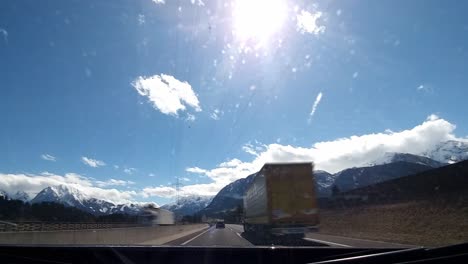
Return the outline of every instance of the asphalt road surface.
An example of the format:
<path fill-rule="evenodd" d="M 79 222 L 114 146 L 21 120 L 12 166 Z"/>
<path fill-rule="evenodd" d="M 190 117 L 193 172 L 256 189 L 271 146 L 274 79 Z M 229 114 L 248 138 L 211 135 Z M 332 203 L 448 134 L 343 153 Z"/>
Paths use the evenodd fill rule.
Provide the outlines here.
<path fill-rule="evenodd" d="M 225 228 L 217 228 L 213 226 L 199 232 L 177 239 L 166 244 L 167 245 L 192 246 L 222 246 L 245 247 L 249 247 L 254 245 L 245 239 L 241 235 L 244 227 L 236 225 L 229 225 L 227 224 Z"/>
<path fill-rule="evenodd" d="M 209 227 L 203 230 L 187 236 L 182 237 L 165 244 L 165 245 L 180 246 L 209 246 L 232 247 L 270 246 L 320 246 L 343 247 L 353 247 L 394 248 L 411 247 L 413 246 L 383 242 L 351 238 L 345 237 L 333 236 L 316 233 L 307 234 L 304 239 L 294 238 L 271 238 L 267 240 L 260 237 L 250 236 L 243 232 L 243 227 L 240 225 L 226 224 L 226 228 L 216 228 L 215 226 Z"/>

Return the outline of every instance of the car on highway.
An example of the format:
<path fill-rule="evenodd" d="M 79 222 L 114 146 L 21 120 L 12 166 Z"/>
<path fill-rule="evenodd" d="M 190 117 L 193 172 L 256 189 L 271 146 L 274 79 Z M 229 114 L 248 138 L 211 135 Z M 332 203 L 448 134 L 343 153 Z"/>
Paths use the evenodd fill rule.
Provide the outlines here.
<path fill-rule="evenodd" d="M 217 229 L 220 228 L 225 228 L 225 223 L 220 221 L 216 223 L 216 227 Z"/>

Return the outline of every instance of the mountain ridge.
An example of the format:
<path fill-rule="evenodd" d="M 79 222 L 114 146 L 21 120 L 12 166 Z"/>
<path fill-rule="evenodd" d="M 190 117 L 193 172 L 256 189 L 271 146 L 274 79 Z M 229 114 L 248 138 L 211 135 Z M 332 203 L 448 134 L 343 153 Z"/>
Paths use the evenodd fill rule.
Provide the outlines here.
<path fill-rule="evenodd" d="M 316 182 L 317 197 L 327 197 L 331 195 L 331 190 L 334 185 L 344 191 L 364 187 L 368 185 L 398 178 L 413 174 L 422 172 L 446 165 L 445 163 L 434 160 L 427 157 L 405 153 L 385 153 L 385 159 L 379 160 L 380 164 L 375 163 L 371 166 L 350 168 L 345 169 L 334 174 L 321 170 L 315 170 L 314 174 Z M 256 174 L 254 173 L 245 178 L 240 179 L 229 184 L 222 189 L 218 193 L 213 199 L 210 205 L 198 213 L 210 216 L 219 216 L 233 210 L 237 207 L 243 207 L 242 198 L 250 182 L 252 181 Z"/>
<path fill-rule="evenodd" d="M 32 204 L 46 202 L 50 202 L 62 204 L 69 207 L 74 207 L 83 211 L 96 215 L 105 215 L 117 213 L 121 213 L 133 215 L 140 213 L 143 209 L 143 206 L 135 203 L 121 204 L 115 204 L 109 201 L 93 198 L 86 195 L 77 189 L 66 185 L 58 185 L 56 186 L 48 186 L 38 193 L 31 201 Z"/>
<path fill-rule="evenodd" d="M 390 152 L 384 153 L 382 156 L 362 167 L 348 168 L 333 174 L 319 170 L 314 171 L 318 197 L 328 197 L 331 193 L 331 188 L 335 185 L 343 191 L 359 188 L 372 184 L 401 177 L 406 175 L 420 172 L 468 159 L 468 142 L 451 140 L 440 143 L 430 150 L 418 155 L 406 153 Z M 47 186 L 32 199 L 24 191 L 19 190 L 12 194 L 0 189 L 0 196 L 32 203 L 47 202 L 56 202 L 68 206 L 75 207 L 96 215 L 102 215 L 118 213 L 136 214 L 142 210 L 143 205 L 139 203 L 118 204 L 88 196 L 78 190 L 67 185 Z M 187 197 L 183 204 L 168 204 L 161 207 L 178 211 L 183 214 L 192 214 L 197 210 L 203 214 L 215 214 L 225 212 L 242 206 L 242 199 L 248 185 L 256 175 L 255 173 L 235 181 L 225 186 L 213 197 L 199 200 L 195 197 Z"/>
<path fill-rule="evenodd" d="M 202 210 L 210 204 L 214 196 L 202 196 L 192 195 L 188 196 L 179 198 L 177 202 L 174 202 L 163 205 L 161 208 L 169 210 L 180 216 L 192 215 Z"/>

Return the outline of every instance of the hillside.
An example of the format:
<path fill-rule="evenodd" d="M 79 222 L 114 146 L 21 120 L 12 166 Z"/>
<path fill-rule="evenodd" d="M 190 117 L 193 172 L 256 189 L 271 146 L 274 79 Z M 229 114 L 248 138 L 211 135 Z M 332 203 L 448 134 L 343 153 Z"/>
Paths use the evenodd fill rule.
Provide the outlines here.
<path fill-rule="evenodd" d="M 401 177 L 433 169 L 434 167 L 425 164 L 408 162 L 406 161 L 397 161 L 390 163 L 366 167 L 352 168 L 344 170 L 334 175 L 335 180 L 334 185 L 338 186 L 341 191 L 345 191 L 362 187 L 380 182 L 382 182 Z"/>
<path fill-rule="evenodd" d="M 468 160 L 415 174 L 375 184 L 342 193 L 338 196 L 343 199 L 358 199 L 369 202 L 380 202 L 403 201 L 407 201 L 425 199 L 434 199 L 441 195 L 445 196 L 457 196 L 468 192 Z"/>
<path fill-rule="evenodd" d="M 216 195 L 208 206 L 204 209 L 199 212 L 199 214 L 216 217 L 224 214 L 231 210 L 235 209 L 243 206 L 243 197 L 247 188 L 250 183 L 254 178 L 256 174 L 252 174 L 245 178 L 236 181 L 226 186 Z"/>
<path fill-rule="evenodd" d="M 410 154 L 398 153 L 388 153 L 385 157 L 372 166 L 346 169 L 335 174 L 331 174 L 325 171 L 318 170 L 314 172 L 316 183 L 317 197 L 330 197 L 332 186 L 336 185 L 341 191 L 345 191 L 405 176 L 439 167 L 445 164 L 428 158 Z M 215 196 L 210 204 L 198 213 L 212 216 L 221 217 L 239 207 L 243 207 L 243 197 L 248 186 L 255 176 L 255 173 L 246 178 L 240 179 L 226 186 Z"/>
<path fill-rule="evenodd" d="M 321 232 L 329 234 L 417 245 L 430 246 L 441 246 L 458 243 L 462 243 L 468 241 L 468 160 L 408 176 L 341 193 L 331 198 L 327 203 L 323 203 L 320 211 L 321 219 Z"/>

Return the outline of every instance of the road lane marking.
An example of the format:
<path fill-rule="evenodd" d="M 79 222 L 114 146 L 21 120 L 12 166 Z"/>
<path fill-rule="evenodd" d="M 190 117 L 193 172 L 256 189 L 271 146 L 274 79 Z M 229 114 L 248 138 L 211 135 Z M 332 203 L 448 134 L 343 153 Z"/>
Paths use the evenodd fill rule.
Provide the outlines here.
<path fill-rule="evenodd" d="M 237 232 L 232 228 L 228 226 L 228 228 L 238 236 L 241 238 L 242 238 L 242 237 L 239 232 Z"/>
<path fill-rule="evenodd" d="M 189 243 L 202 235 L 209 231 L 211 228 L 208 228 L 208 229 L 196 236 L 188 240 L 181 244 L 181 245 L 185 245 Z"/>
<path fill-rule="evenodd" d="M 327 235 L 327 236 L 331 237 L 348 239 L 349 240 L 355 240 L 370 243 L 376 244 L 374 243 L 381 244 L 387 244 L 396 245 L 404 247 L 418 247 L 418 246 L 406 244 L 397 243 L 381 241 L 371 240 L 367 239 L 357 238 L 346 237 L 334 235 Z"/>
<path fill-rule="evenodd" d="M 322 240 L 308 238 L 304 238 L 304 240 L 320 243 L 332 245 L 336 246 L 345 247 L 351 247 L 351 246 L 343 244 L 336 243 Z"/>

